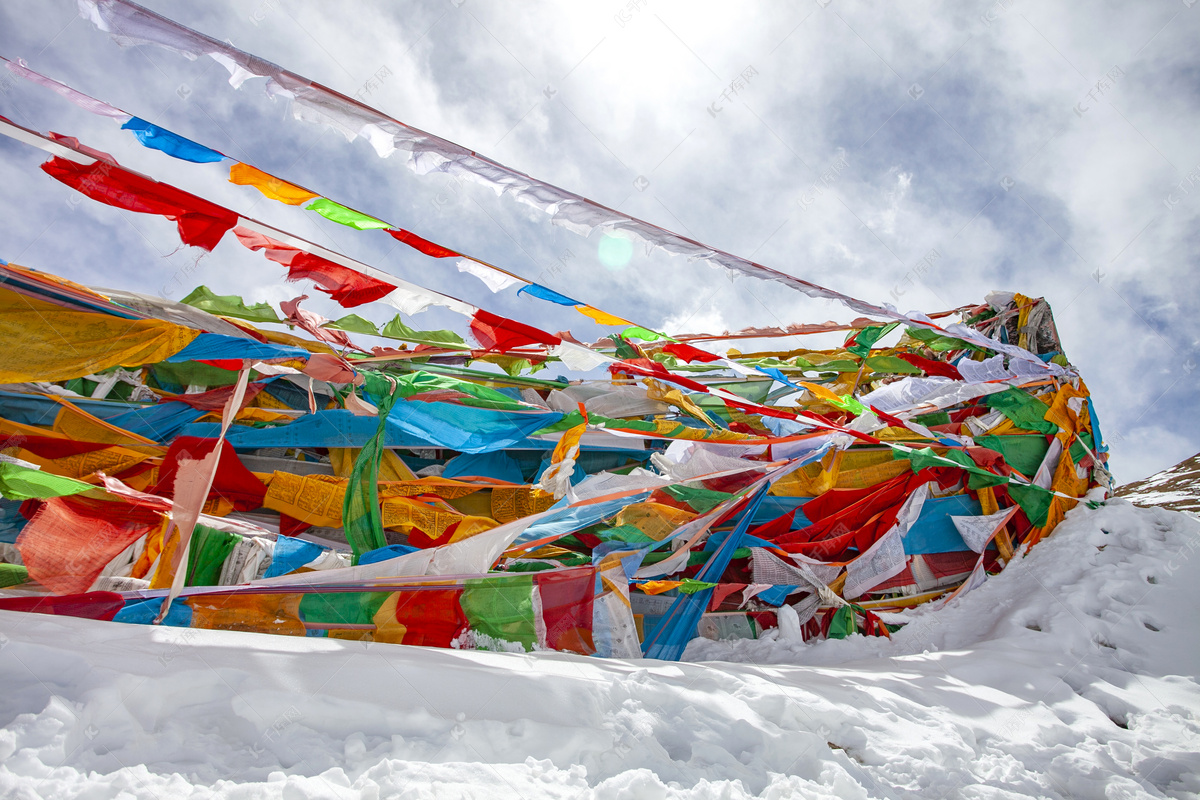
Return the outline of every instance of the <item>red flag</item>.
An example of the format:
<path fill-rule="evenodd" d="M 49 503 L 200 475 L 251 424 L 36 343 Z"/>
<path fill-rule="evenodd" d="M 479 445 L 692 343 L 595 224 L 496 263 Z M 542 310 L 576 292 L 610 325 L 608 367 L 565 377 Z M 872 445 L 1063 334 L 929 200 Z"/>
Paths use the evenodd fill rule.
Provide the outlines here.
<path fill-rule="evenodd" d="M 175 402 L 181 402 L 197 410 L 212 411 L 221 411 L 230 399 L 235 389 L 235 385 L 229 385 L 194 394 L 182 394 L 161 398 L 158 403 Z M 248 384 L 241 408 L 245 408 L 248 403 L 260 392 L 265 388 L 267 382 L 256 382 Z M 242 360 L 229 360 L 235 365 L 234 369 L 240 369 L 242 365 Z M 220 364 L 225 362 L 215 362 L 209 361 L 203 363 L 214 364 Z"/>
<path fill-rule="evenodd" d="M 395 290 L 395 285 L 366 275 L 351 268 L 290 246 L 247 228 L 239 227 L 234 232 L 241 243 L 251 250 L 262 250 L 267 258 L 288 268 L 288 280 L 297 281 L 304 279 L 310 280 L 342 306 L 350 308 L 380 299 Z"/>
<path fill-rule="evenodd" d="M 404 630 L 402 642 L 406 644 L 439 647 L 450 647 L 452 642 L 468 628 L 468 621 L 461 607 L 462 588 L 434 588 L 421 587 L 396 593 L 395 620 Z"/>
<path fill-rule="evenodd" d="M 542 330 L 510 320 L 480 309 L 474 315 L 470 323 L 470 329 L 475 337 L 483 347 L 489 350 L 507 351 L 519 347 L 539 344 L 553 346 L 560 344 L 561 339 Z"/>
<path fill-rule="evenodd" d="M 327 293 L 344 308 L 351 308 L 378 300 L 394 291 L 396 286 L 363 274 L 310 253 L 298 251 L 288 266 L 288 280 L 295 281 L 307 278 L 317 284 L 317 288 Z"/>
<path fill-rule="evenodd" d="M 877 485 L 860 489 L 833 489 L 806 503 L 803 508 L 803 514 L 814 523 L 803 529 L 782 534 L 774 540 L 783 550 L 831 559 L 852 545 L 862 552 L 871 546 L 875 540 L 890 528 L 906 498 L 922 484 L 934 478 L 934 471 L 927 469 L 914 474 L 901 475 Z"/>
<path fill-rule="evenodd" d="M 758 526 L 749 531 L 749 535 L 772 541 L 778 537 L 787 533 L 791 530 L 796 515 L 801 507 L 797 506 L 784 514 Z"/>
<path fill-rule="evenodd" d="M 176 222 L 180 237 L 184 244 L 211 251 L 227 231 L 237 225 L 238 217 L 236 213 L 172 186 L 140 176 L 114 164 L 98 161 L 85 166 L 57 156 L 41 165 L 42 170 L 54 178 L 93 199 L 108 205 L 136 212 L 162 215 Z"/>
<path fill-rule="evenodd" d="M 663 346 L 662 350 L 683 360 L 689 363 L 693 361 L 710 362 L 720 360 L 720 356 L 699 349 L 685 343 L 674 343 Z"/>
<path fill-rule="evenodd" d="M 593 630 L 593 612 L 596 578 L 596 568 L 591 566 L 576 569 L 545 572 L 534 576 L 541 604 L 542 622 L 546 631 L 546 645 L 552 649 L 590 655 L 596 652 L 592 634 Z"/>
<path fill-rule="evenodd" d="M 27 612 L 111 621 L 124 606 L 124 598 L 120 594 L 112 592 L 88 592 L 63 596 L 43 596 L 0 598 L 0 610 Z"/>
<path fill-rule="evenodd" d="M 387 229 L 387 233 L 399 241 L 425 254 L 435 258 L 460 257 L 459 253 L 427 240 L 408 231 L 400 229 Z"/>
<path fill-rule="evenodd" d="M 82 498 L 50 498 L 44 502 L 18 536 L 17 547 L 32 579 L 59 595 L 74 594 L 87 591 L 107 564 L 133 542 L 149 533 L 161 524 L 161 516 L 152 510 L 143 510 L 125 503 L 86 500 Z"/>
<path fill-rule="evenodd" d="M 209 492 L 209 498 L 223 497 L 231 502 L 238 511 L 250 511 L 261 507 L 267 491 L 267 486 L 242 464 L 232 446 L 225 440 L 180 436 L 173 441 L 160 467 L 158 483 L 150 493 L 173 498 L 176 475 L 180 458 L 199 459 L 211 453 L 219 440 L 222 448 L 217 470 Z"/>
<path fill-rule="evenodd" d="M 909 353 L 896 353 L 897 357 L 906 362 L 923 370 L 927 375 L 948 377 L 957 380 L 963 380 L 959 371 L 954 365 L 944 362 L 929 359 Z"/>
<path fill-rule="evenodd" d="M 19 434 L 0 440 L 0 445 L 7 447 L 18 446 L 29 451 L 38 457 L 49 460 L 59 459 L 107 448 L 113 445 L 104 443 L 78 442 L 72 440 L 55 438 L 50 436 L 40 436 Z"/>

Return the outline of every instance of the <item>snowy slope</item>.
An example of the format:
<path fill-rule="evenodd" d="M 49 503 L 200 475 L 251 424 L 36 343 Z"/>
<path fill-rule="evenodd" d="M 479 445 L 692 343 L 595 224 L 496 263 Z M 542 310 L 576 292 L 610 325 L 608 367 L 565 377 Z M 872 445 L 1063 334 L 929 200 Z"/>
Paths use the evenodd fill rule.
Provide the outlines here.
<path fill-rule="evenodd" d="M 558 654 L 527 656 L 107 624 L 0 612 L 0 725 L 0 797 L 636 797 L 1073 797 L 1192 797 L 1200 792 L 1200 631 L 1200 523 L 1192 516 L 1115 501 L 1097 510 L 1079 509 L 1028 557 L 943 611 L 925 610 L 891 641 L 857 638 L 805 646 L 786 642 L 692 643 L 688 658 L 735 659 L 744 663 L 681 663 L 603 661 Z"/>
<path fill-rule="evenodd" d="M 1124 497 L 1137 505 L 1145 507 L 1158 506 L 1179 511 L 1200 512 L 1200 453 L 1168 469 L 1147 478 L 1120 487 L 1117 491 L 1118 495 Z"/>

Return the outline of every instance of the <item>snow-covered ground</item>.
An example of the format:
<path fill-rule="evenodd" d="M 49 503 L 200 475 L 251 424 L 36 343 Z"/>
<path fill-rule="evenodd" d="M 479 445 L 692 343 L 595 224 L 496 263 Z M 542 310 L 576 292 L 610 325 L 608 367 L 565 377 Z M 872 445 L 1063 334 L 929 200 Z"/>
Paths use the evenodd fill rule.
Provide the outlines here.
<path fill-rule="evenodd" d="M 229 797 L 338 798 L 435 797 L 840 797 L 1040 797 L 1063 798 L 1193 797 L 1200 793 L 1200 523 L 1193 516 L 1114 501 L 1098 510 L 1079 509 L 1027 557 L 942 611 L 924 607 L 892 641 L 858 638 L 807 645 L 785 642 L 692 643 L 686 663 L 596 660 L 557 654 L 528 656 L 120 625 L 0 612 L 0 797 Z"/>

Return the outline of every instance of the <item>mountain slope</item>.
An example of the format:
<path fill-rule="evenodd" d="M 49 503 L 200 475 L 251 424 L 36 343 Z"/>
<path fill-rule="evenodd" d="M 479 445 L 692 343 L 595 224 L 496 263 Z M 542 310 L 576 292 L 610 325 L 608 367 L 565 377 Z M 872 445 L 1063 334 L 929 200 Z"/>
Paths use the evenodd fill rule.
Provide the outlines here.
<path fill-rule="evenodd" d="M 1142 480 L 1127 484 L 1117 489 L 1117 495 L 1126 498 L 1136 505 L 1147 507 L 1156 506 L 1178 511 L 1200 512 L 1200 453 L 1168 469 Z"/>

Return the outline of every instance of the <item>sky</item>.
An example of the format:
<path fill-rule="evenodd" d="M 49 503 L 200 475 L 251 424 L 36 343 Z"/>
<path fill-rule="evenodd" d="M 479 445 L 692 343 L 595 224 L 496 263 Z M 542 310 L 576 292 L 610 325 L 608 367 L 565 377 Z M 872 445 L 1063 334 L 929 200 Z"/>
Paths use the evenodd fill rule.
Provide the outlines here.
<path fill-rule="evenodd" d="M 1200 11 L 1195 0 L 1109 0 L 1087 4 L 1009 0 L 976 3 L 809 0 L 736 4 L 696 2 L 492 3 L 481 0 L 433 0 L 386 5 L 146 0 L 149 8 L 537 178 L 695 239 L 867 301 L 929 312 L 980 302 L 994 288 L 1048 298 L 1066 353 L 1092 391 L 1118 483 L 1140 479 L 1200 451 L 1196 411 L 1200 248 Z M 120 48 L 80 17 L 73 0 L 0 0 L 0 53 L 122 109 L 348 205 L 649 327 L 680 333 L 854 318 L 839 305 L 636 246 L 630 255 L 599 233 L 586 238 L 550 224 L 548 216 L 473 184 L 409 171 L 400 155 L 381 160 L 367 142 L 294 118 L 286 100 L 268 98 L 259 79 L 234 90 L 223 67 L 153 47 Z M 0 142 L 0 258 L 86 283 L 181 299 L 196 286 L 274 304 L 308 292 L 305 307 L 335 319 L 346 312 L 307 286 L 284 283 L 280 269 L 228 238 L 209 255 L 181 248 L 172 223 L 84 200 L 37 169 L 45 153 L 8 139 Z M 571 310 L 510 292 L 493 295 L 480 281 L 401 246 L 379 231 L 355 232 L 227 182 L 227 166 L 186 164 L 138 146 L 132 135 L 40 88 L 0 76 L 0 113 L 29 128 L 72 135 L 128 166 L 405 278 L 503 315 L 591 341 L 606 332 Z M 406 321 L 411 327 L 467 329 L 464 318 L 433 308 Z M 813 345 L 793 339 L 736 343 L 744 351 Z M 396 312 L 377 302 L 354 311 L 382 323 Z"/>

